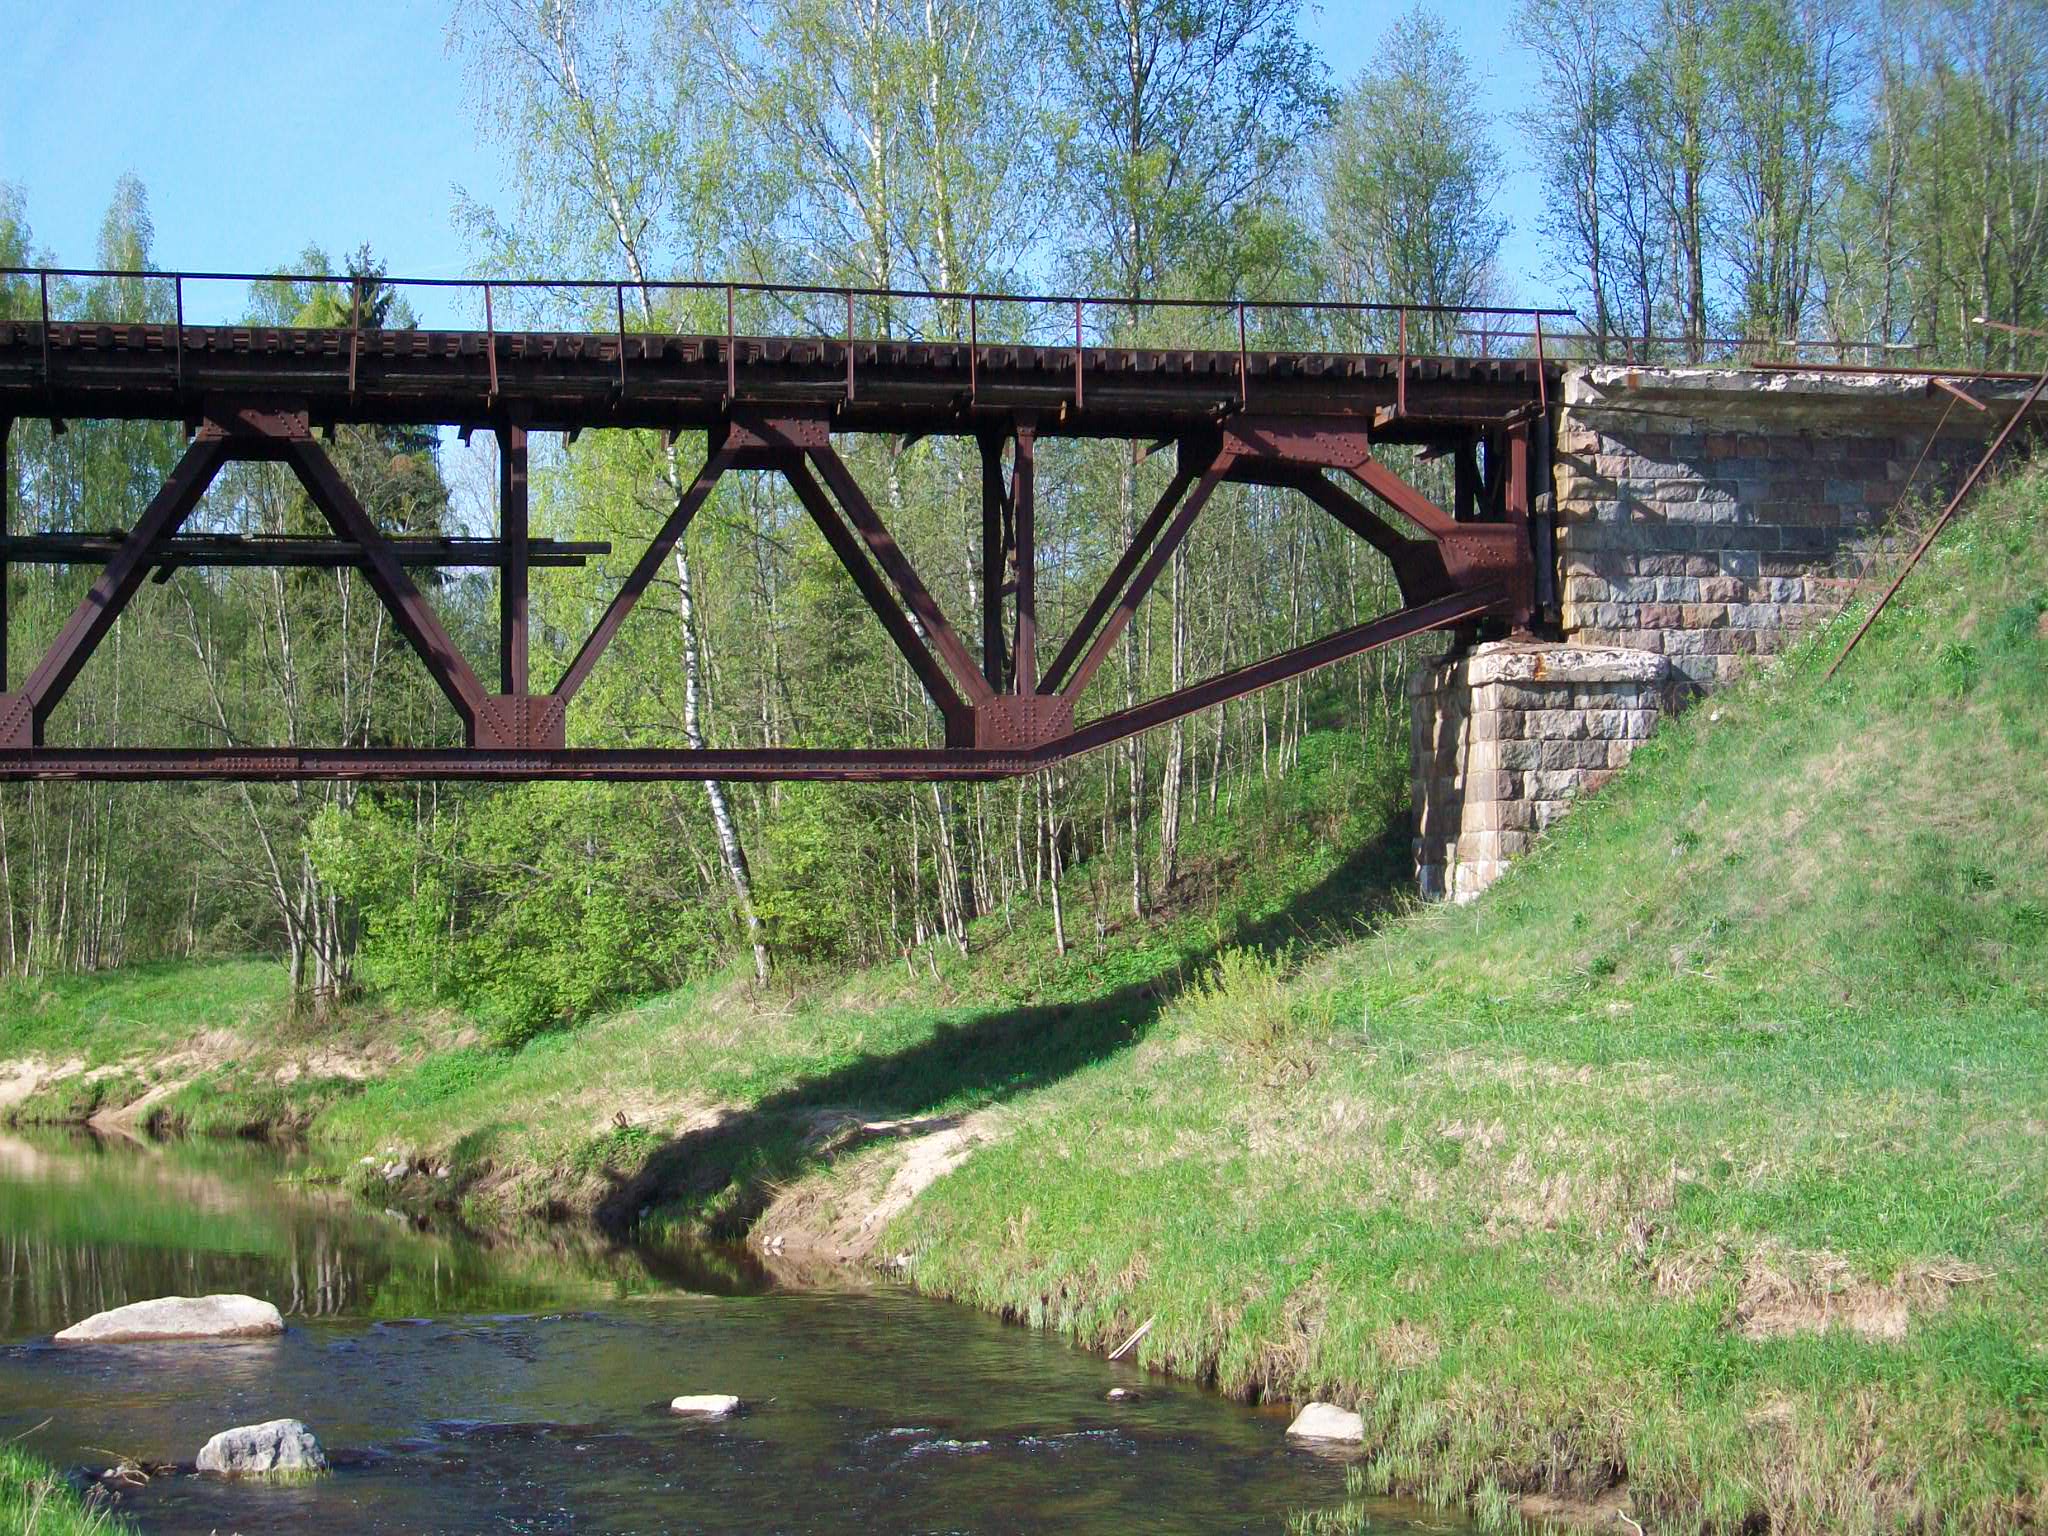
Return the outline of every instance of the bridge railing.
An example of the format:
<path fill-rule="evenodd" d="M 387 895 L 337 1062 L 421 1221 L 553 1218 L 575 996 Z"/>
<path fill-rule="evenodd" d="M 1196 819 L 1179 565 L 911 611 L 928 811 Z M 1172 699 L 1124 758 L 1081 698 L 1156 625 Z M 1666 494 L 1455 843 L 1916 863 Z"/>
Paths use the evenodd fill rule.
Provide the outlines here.
<path fill-rule="evenodd" d="M 1203 350 L 1237 354 L 1240 389 L 1248 384 L 1253 354 L 1282 351 L 1413 358 L 1428 355 L 1544 355 L 1545 337 L 1576 319 L 1569 309 L 1311 299 L 1142 297 L 680 279 L 452 278 L 323 273 L 191 272 L 103 268 L 0 267 L 0 318 L 51 322 L 155 323 L 182 328 L 196 324 L 373 329 L 385 326 L 499 331 L 537 329 L 723 337 L 802 336 L 827 341 L 917 340 L 967 344 L 972 359 L 986 346 Z M 857 363 L 848 355 L 849 391 L 858 390 Z M 1076 355 L 1077 392 L 1085 391 Z"/>

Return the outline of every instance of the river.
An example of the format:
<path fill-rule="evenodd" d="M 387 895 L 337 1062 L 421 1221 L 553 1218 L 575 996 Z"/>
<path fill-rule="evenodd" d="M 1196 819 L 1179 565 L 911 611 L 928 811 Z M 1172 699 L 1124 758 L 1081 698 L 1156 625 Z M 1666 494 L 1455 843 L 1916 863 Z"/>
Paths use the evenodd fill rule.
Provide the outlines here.
<path fill-rule="evenodd" d="M 123 1494 L 119 1510 L 147 1533 L 866 1531 L 1278 1531 L 1291 1515 L 1344 1502 L 1345 1462 L 1285 1443 L 1285 1419 L 1076 1351 L 1056 1340 L 893 1288 L 802 1289 L 779 1285 L 739 1253 L 632 1249 L 579 1240 L 499 1240 L 432 1231 L 304 1185 L 289 1154 L 243 1143 L 136 1144 L 0 1134 L 0 1432 L 62 1466 L 105 1467 L 118 1457 L 187 1465 L 214 1430 L 288 1415 L 308 1422 L 335 1462 L 331 1475 L 284 1488 L 169 1471 Z M 96 1310 L 156 1295 L 242 1291 L 274 1301 L 289 1323 L 279 1340 L 82 1347 L 53 1345 L 52 1332 Z M 706 1424 L 669 1415 L 669 1397 L 732 1391 L 750 1404 L 743 1418 Z M 1390 1505 L 1374 1513 L 1372 1530 L 1448 1529 L 1443 1518 Z M 1139 1390 L 1137 1402 L 1106 1401 L 1115 1385 Z"/>

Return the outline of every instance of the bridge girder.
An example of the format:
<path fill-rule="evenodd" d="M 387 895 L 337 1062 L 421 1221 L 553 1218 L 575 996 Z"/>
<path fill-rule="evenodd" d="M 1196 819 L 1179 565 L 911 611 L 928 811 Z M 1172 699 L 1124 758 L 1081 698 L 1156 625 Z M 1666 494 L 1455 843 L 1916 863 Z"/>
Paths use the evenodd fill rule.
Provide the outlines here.
<path fill-rule="evenodd" d="M 1021 774 L 1417 633 L 1489 619 L 1526 627 L 1533 619 L 1532 480 L 1543 449 L 1542 364 L 1460 359 L 1384 359 L 760 339 L 580 336 L 201 328 L 0 324 L 0 488 L 12 417 L 183 420 L 192 433 L 185 457 L 127 536 L 66 549 L 105 567 L 47 652 L 11 690 L 0 648 L 0 779 L 986 779 Z M 189 564 L 264 562 L 271 550 L 180 536 L 180 528 L 222 466 L 251 459 L 287 465 L 327 520 L 333 539 L 289 552 L 291 563 L 359 568 L 463 725 L 462 748 L 52 747 L 44 728 L 73 680 L 146 578 Z M 924 689 L 945 727 L 942 747 L 840 751 L 787 747 L 718 751 L 568 748 L 567 713 L 592 669 L 721 479 L 740 472 L 776 475 L 789 486 Z M 1295 491 L 1390 562 L 1403 604 L 1392 614 L 1078 724 L 1075 707 L 1218 486 L 1235 481 Z M 528 567 L 576 556 L 528 537 L 525 467 L 529 432 L 611 429 L 706 433 L 704 462 L 550 691 L 534 692 L 529 673 Z M 1176 474 L 1049 663 L 1041 668 L 1036 579 L 1037 444 L 1048 435 L 1158 440 L 1175 448 Z M 972 653 L 835 448 L 834 438 L 868 431 L 973 436 L 982 454 L 981 657 Z M 493 430 L 501 446 L 499 538 L 449 555 L 383 534 L 318 441 L 321 427 L 397 422 Z M 479 679 L 407 573 L 408 566 L 473 557 L 501 570 L 498 687 Z M 1484 440 L 1488 471 L 1459 474 L 1461 514 L 1440 508 L 1374 456 L 1374 442 L 1416 440 L 1465 457 Z M 42 547 L 0 525 L 0 595 L 8 555 Z"/>

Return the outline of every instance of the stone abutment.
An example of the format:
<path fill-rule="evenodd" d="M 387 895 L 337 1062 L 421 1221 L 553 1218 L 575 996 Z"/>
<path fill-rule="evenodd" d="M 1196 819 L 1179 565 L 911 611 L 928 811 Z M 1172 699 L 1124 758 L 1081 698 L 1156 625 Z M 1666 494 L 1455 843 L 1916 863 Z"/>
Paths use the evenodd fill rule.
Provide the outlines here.
<path fill-rule="evenodd" d="M 1560 640 L 1492 643 L 1424 662 L 1410 678 L 1416 873 L 1424 895 L 1470 900 L 1576 801 L 1618 771 L 1663 713 L 1777 655 L 1846 604 L 1891 532 L 1908 477 L 1920 502 L 1949 490 L 2015 408 L 2025 384 L 2010 379 L 1961 381 L 1986 410 L 1962 404 L 1923 373 L 1596 365 L 1568 371 L 1551 422 Z"/>

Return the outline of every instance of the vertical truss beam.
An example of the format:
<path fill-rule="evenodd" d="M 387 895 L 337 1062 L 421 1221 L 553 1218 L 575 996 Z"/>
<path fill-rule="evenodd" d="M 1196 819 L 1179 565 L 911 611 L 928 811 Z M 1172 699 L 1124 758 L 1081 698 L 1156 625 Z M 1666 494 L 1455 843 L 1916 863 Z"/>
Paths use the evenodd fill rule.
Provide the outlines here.
<path fill-rule="evenodd" d="M 520 420 L 509 419 L 497 429 L 499 468 L 500 538 L 504 548 L 500 572 L 500 689 L 505 695 L 522 696 L 529 694 L 530 665 L 528 450 L 526 428 Z"/>
<path fill-rule="evenodd" d="M 1035 586 L 1035 419 L 1024 417 L 1017 422 L 1011 489 L 1013 520 L 1013 546 L 1016 577 L 1016 624 L 1014 650 L 1014 693 L 1022 698 L 1037 692 L 1037 620 Z"/>
<path fill-rule="evenodd" d="M 684 490 L 668 517 L 552 691 L 553 697 L 565 706 L 575 696 L 611 641 L 734 458 L 733 450 L 722 442 L 707 455 L 707 459 L 689 487 Z"/>
<path fill-rule="evenodd" d="M 0 539 L 11 535 L 11 477 L 8 459 L 8 447 L 13 423 L 11 418 L 0 416 Z M 10 562 L 0 557 L 0 695 L 4 695 L 8 685 L 8 647 Z"/>
<path fill-rule="evenodd" d="M 981 548 L 982 672 L 992 689 L 1000 690 L 1007 685 L 1008 665 L 1003 628 L 1003 600 L 1008 554 L 1006 543 L 1006 513 L 1008 501 L 1002 470 L 1002 456 L 1006 438 L 994 433 L 983 433 L 978 440 L 982 470 L 982 543 Z"/>

